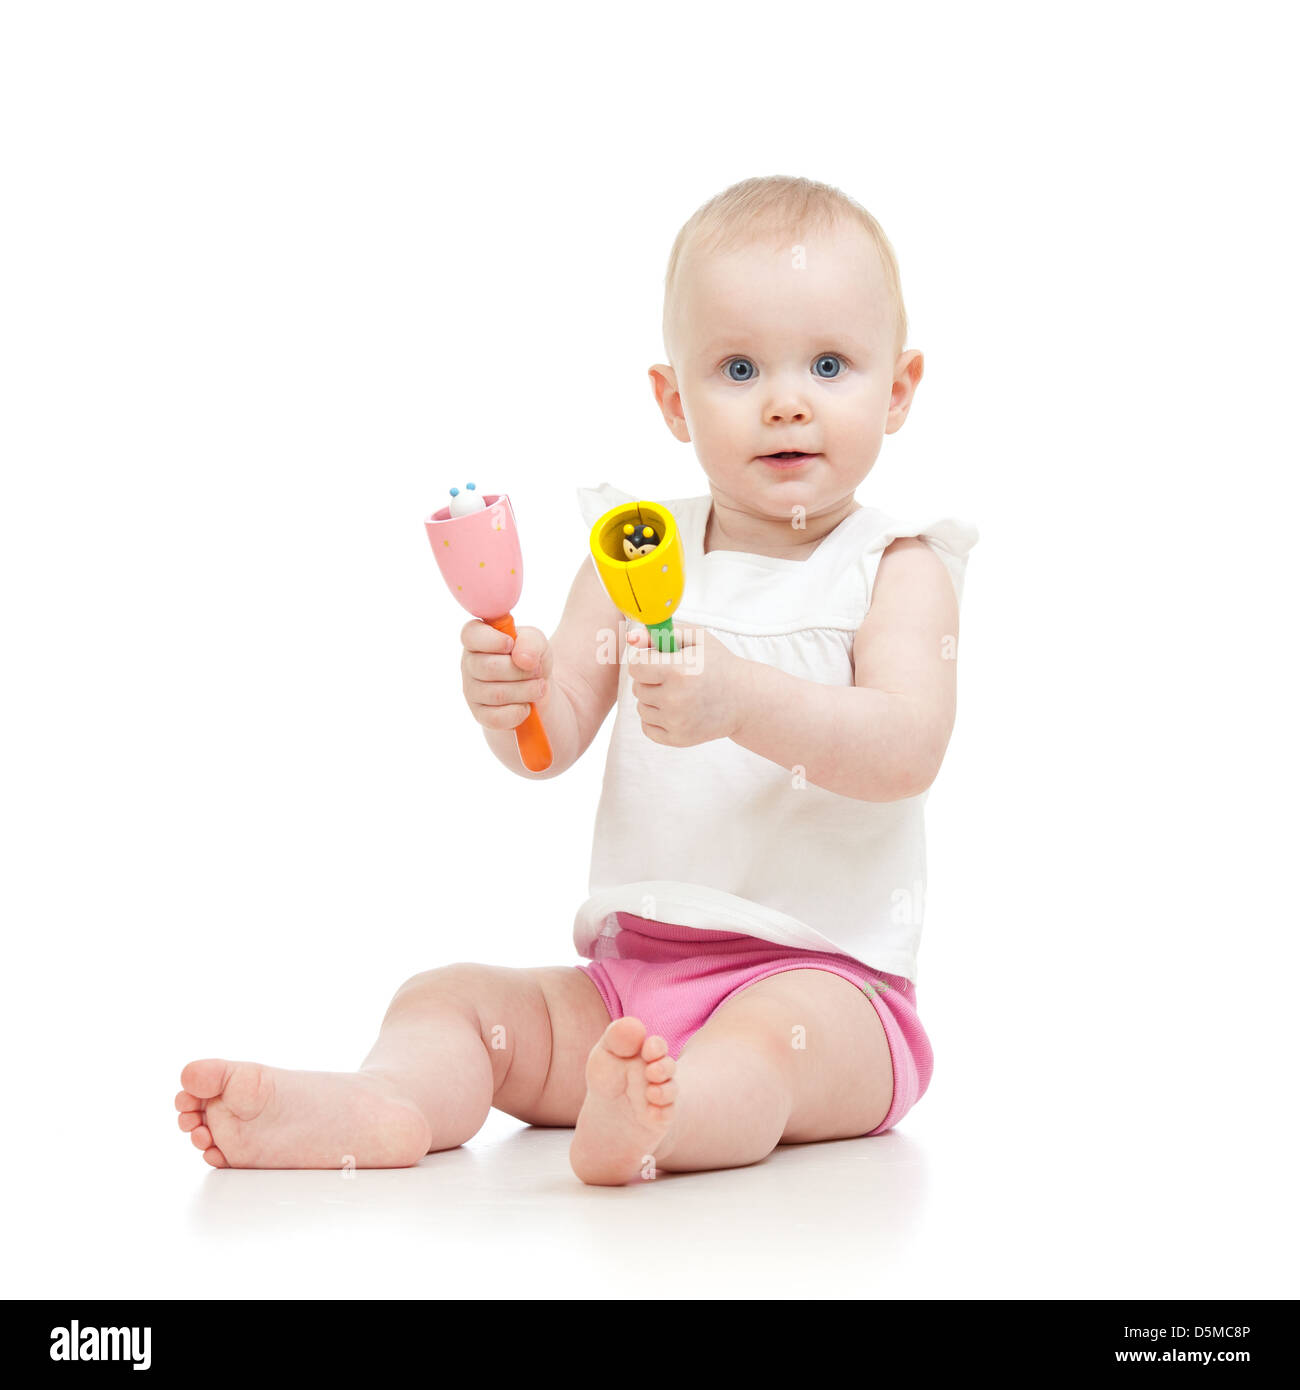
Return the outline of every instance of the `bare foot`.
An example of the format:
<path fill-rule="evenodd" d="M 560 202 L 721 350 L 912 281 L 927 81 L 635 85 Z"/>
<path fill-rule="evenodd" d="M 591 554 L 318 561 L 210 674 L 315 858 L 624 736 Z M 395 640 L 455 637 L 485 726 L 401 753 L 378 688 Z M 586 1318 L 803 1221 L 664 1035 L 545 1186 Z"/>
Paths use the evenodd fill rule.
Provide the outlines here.
<path fill-rule="evenodd" d="M 622 1185 L 635 1178 L 654 1176 L 653 1155 L 668 1135 L 674 1112 L 677 1086 L 672 1079 L 676 1066 L 662 1037 L 647 1037 L 645 1026 L 637 1018 L 625 1017 L 612 1022 L 589 1055 L 586 1068 L 587 1094 L 578 1118 L 570 1152 L 572 1169 L 583 1182 L 595 1185 Z"/>
<path fill-rule="evenodd" d="M 179 1125 L 212 1166 L 244 1168 L 344 1168 L 350 1159 L 356 1168 L 412 1166 L 430 1150 L 431 1130 L 422 1113 L 384 1079 L 364 1073 L 335 1073 L 283 1070 L 252 1063 L 209 1059 L 189 1063 L 181 1073 L 182 1090 L 175 1099 Z"/>

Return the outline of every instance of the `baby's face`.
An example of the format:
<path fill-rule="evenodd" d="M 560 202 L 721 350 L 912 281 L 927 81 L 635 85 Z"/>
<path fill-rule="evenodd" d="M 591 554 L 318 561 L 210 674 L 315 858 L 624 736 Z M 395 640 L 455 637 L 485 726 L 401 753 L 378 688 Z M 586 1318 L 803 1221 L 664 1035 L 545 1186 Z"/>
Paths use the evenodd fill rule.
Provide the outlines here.
<path fill-rule="evenodd" d="M 897 317 L 878 252 L 865 230 L 845 224 L 805 238 L 800 248 L 753 245 L 732 252 L 685 256 L 667 328 L 673 366 L 651 369 L 657 399 L 675 436 L 692 441 L 715 494 L 753 514 L 788 521 L 796 506 L 813 515 L 830 510 L 850 496 L 874 465 L 884 436 L 901 426 L 921 373 L 921 354 L 896 352 Z M 792 460 L 769 457 L 785 450 L 802 455 Z"/>

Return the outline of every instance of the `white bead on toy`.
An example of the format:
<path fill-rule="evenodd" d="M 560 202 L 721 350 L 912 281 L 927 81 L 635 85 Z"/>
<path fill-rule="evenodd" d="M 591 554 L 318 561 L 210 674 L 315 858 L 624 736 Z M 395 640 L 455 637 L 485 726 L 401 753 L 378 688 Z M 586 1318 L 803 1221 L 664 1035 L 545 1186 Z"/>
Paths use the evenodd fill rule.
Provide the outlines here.
<path fill-rule="evenodd" d="M 453 518 L 463 516 L 486 509 L 486 502 L 475 492 L 475 483 L 469 482 L 466 486 L 466 492 L 454 487 L 450 489 L 451 500 L 449 506 L 449 515 Z"/>

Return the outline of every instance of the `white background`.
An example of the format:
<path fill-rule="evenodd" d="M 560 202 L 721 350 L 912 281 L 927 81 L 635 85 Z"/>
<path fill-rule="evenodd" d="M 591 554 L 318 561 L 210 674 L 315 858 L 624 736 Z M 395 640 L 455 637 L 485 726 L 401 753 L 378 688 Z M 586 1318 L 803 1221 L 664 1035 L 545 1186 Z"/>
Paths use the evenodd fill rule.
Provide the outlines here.
<path fill-rule="evenodd" d="M 1296 256 L 1292 76 L 1284 6 L 661 4 L 657 6 L 10 4 L 0 20 L 3 766 L 4 1292 L 57 1296 L 515 1293 L 599 1297 L 664 1272 L 674 1295 L 1296 1296 L 1294 777 Z M 912 415 L 858 495 L 888 511 L 954 513 L 980 525 L 965 592 L 959 727 L 929 805 L 931 881 L 918 998 L 938 1056 L 932 1090 L 891 1136 L 780 1152 L 760 1167 L 597 1192 L 571 1177 L 564 1132 L 528 1131 L 501 1116 L 468 1148 L 379 1175 L 210 1172 L 176 1127 L 171 1102 L 184 1061 L 214 1054 L 331 1070 L 356 1066 L 399 982 L 441 962 L 569 963 L 607 732 L 564 779 L 524 784 L 490 758 L 460 699 L 456 610 L 436 573 L 420 522 L 454 482 L 512 494 L 528 569 L 517 620 L 551 628 L 586 547 L 573 489 L 602 482 L 658 498 L 703 492 L 703 475 L 651 406 L 664 266 L 676 229 L 702 201 L 739 178 L 793 172 L 837 184 L 876 213 L 896 246 L 924 378 Z"/>

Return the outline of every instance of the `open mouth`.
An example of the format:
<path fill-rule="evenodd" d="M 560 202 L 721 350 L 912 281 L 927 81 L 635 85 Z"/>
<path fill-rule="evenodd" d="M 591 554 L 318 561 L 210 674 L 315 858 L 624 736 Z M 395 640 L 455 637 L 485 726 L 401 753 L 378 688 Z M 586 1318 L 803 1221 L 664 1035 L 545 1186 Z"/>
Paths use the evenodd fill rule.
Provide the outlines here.
<path fill-rule="evenodd" d="M 777 467 L 795 467 L 816 457 L 818 455 L 795 451 L 784 451 L 761 456 L 762 461 Z"/>

